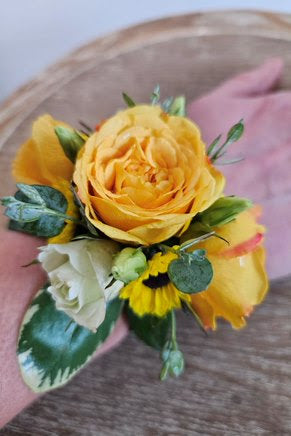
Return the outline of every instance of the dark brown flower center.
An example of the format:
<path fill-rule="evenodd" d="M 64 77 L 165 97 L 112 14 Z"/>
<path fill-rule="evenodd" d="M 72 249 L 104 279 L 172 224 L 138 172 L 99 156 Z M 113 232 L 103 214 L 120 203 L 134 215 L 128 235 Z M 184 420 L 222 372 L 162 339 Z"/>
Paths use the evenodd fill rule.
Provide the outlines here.
<path fill-rule="evenodd" d="M 167 285 L 170 281 L 167 271 L 166 273 L 160 273 L 156 276 L 154 276 L 150 275 L 148 279 L 143 280 L 143 284 L 148 287 L 152 289 L 156 289 Z"/>

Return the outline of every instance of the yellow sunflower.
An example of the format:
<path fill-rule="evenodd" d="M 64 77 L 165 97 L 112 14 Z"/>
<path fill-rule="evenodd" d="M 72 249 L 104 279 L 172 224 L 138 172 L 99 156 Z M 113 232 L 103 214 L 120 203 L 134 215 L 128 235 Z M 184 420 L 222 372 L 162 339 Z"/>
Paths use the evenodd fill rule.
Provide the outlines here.
<path fill-rule="evenodd" d="M 129 304 L 132 309 L 137 315 L 142 316 L 149 314 L 161 317 L 165 316 L 170 310 L 181 308 L 181 300 L 190 303 L 191 299 L 190 295 L 180 292 L 173 284 L 170 280 L 167 272 L 170 262 L 178 257 L 178 255 L 172 252 L 163 253 L 158 252 L 149 260 L 147 269 L 138 279 L 131 282 L 121 290 L 120 298 L 125 299 L 129 299 Z"/>

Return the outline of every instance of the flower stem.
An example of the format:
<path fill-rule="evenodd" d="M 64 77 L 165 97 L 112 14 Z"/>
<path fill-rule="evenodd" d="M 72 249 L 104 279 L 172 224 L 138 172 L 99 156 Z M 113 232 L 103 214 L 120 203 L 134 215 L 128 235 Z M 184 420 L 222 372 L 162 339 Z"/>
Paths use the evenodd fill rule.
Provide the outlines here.
<path fill-rule="evenodd" d="M 173 350 L 177 350 L 178 348 L 177 344 L 176 331 L 176 319 L 174 310 L 172 310 L 171 313 L 171 339 Z"/>

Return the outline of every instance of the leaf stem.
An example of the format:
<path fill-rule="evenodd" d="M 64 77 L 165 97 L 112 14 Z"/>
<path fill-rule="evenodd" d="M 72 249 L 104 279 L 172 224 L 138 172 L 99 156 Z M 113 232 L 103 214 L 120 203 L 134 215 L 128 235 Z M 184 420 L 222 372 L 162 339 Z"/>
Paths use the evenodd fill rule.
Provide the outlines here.
<path fill-rule="evenodd" d="M 174 310 L 172 310 L 171 313 L 171 336 L 172 348 L 173 350 L 177 350 L 178 348 L 177 344 L 176 331 L 176 318 Z"/>
<path fill-rule="evenodd" d="M 196 244 L 209 238 L 215 235 L 215 232 L 213 231 L 210 232 L 205 234 L 197 238 L 187 241 L 181 245 L 179 251 L 184 251 Z"/>

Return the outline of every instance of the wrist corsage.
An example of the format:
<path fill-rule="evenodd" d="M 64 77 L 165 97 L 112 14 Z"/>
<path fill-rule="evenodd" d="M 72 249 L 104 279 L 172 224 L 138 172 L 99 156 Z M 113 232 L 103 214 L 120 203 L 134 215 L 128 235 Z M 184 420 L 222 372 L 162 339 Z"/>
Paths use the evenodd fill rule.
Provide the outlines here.
<path fill-rule="evenodd" d="M 136 104 L 128 95 L 122 94 L 128 107 L 108 119 L 101 121 L 93 131 L 83 122 L 78 130 L 47 115 L 38 118 L 33 125 L 31 138 L 21 146 L 13 165 L 13 175 L 18 183 L 16 195 L 2 198 L 10 229 L 46 238 L 48 244 L 40 247 L 38 257 L 30 263 L 40 263 L 48 275 L 48 283 L 36 295 L 25 315 L 20 330 L 17 354 L 23 379 L 34 392 L 44 392 L 65 384 L 86 364 L 111 333 L 120 316 L 126 316 L 130 327 L 142 341 L 158 350 L 162 360 L 160 378 L 164 381 L 169 375 L 178 376 L 184 371 L 184 358 L 176 337 L 176 310 L 188 313 L 202 330 L 216 329 L 217 318 L 225 318 L 235 329 L 246 325 L 245 319 L 264 298 L 268 289 L 263 242 L 265 228 L 257 222 L 261 208 L 247 199 L 224 195 L 225 179 L 215 164 L 234 163 L 223 158 L 229 146 L 240 138 L 244 129 L 243 120 L 232 126 L 223 141 L 221 134 L 206 148 L 197 124 L 185 116 L 185 97 L 169 98 L 160 102 L 160 88 L 156 86 L 149 105 Z"/>

